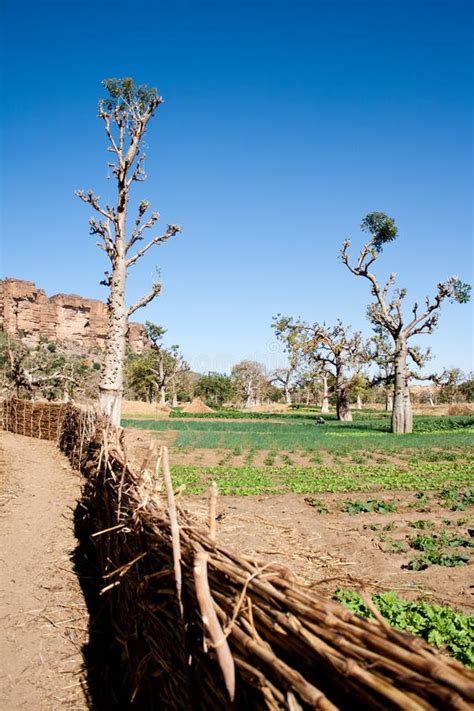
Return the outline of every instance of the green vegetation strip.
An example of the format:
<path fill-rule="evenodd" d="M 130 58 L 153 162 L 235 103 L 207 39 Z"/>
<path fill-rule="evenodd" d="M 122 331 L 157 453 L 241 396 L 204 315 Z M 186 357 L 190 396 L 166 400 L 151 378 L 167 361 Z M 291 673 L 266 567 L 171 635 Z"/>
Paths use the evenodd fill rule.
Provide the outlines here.
<path fill-rule="evenodd" d="M 186 492 L 192 494 L 204 493 L 214 479 L 217 483 L 221 494 L 257 495 L 264 493 L 272 493 L 279 494 L 288 492 L 310 494 L 345 492 L 366 492 L 382 490 L 401 490 L 420 491 L 467 485 L 472 482 L 474 467 L 471 463 L 447 463 L 411 464 L 402 470 L 394 466 L 378 466 L 348 465 L 336 470 L 330 470 L 321 466 L 312 468 L 295 466 L 289 466 L 267 469 L 263 467 L 247 466 L 239 467 L 225 466 L 173 465 L 172 470 L 173 479 L 176 486 L 186 484 Z"/>
<path fill-rule="evenodd" d="M 350 423 L 342 423 L 330 418 L 325 425 L 317 425 L 314 418 L 285 416 L 288 418 L 271 421 L 240 421 L 224 419 L 210 421 L 205 419 L 175 419 L 161 420 L 123 419 L 122 426 L 157 431 L 173 430 L 179 432 L 175 446 L 201 448 L 223 448 L 232 449 L 239 447 L 246 449 L 268 450 L 315 449 L 323 448 L 330 451 L 347 452 L 356 449 L 368 450 L 381 449 L 387 452 L 397 452 L 406 448 L 464 447 L 473 443 L 474 417 L 415 417 L 415 432 L 410 435 L 394 435 L 388 432 L 388 418 L 383 416 L 361 417 Z"/>
<path fill-rule="evenodd" d="M 399 598 L 393 591 L 372 595 L 372 601 L 389 624 L 398 629 L 413 633 L 420 636 L 430 643 L 447 651 L 459 661 L 469 667 L 474 668 L 474 617 L 457 612 L 450 608 L 422 601 L 414 602 Z M 345 590 L 336 590 L 335 598 L 344 604 L 356 614 L 363 617 L 374 617 L 361 598 L 356 592 Z"/>

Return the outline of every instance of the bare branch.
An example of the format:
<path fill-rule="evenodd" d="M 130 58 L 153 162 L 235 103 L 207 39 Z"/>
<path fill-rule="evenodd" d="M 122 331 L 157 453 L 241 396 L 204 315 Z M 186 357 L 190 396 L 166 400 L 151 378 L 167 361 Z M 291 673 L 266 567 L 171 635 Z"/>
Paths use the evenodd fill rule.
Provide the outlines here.
<path fill-rule="evenodd" d="M 390 310 L 385 300 L 388 292 L 395 280 L 395 275 L 391 274 L 383 290 L 380 286 L 375 275 L 368 271 L 368 267 L 377 259 L 379 253 L 372 248 L 373 244 L 373 240 L 369 241 L 361 250 L 356 266 L 351 265 L 347 249 L 351 243 L 346 239 L 340 252 L 341 260 L 351 272 L 355 275 L 364 277 L 368 279 L 372 285 L 372 295 L 376 297 L 379 311 L 375 312 L 376 305 L 370 305 L 369 310 L 369 314 L 374 317 L 376 323 L 383 325 L 392 332 L 396 332 L 401 327 L 402 322 L 397 323 L 390 313 Z"/>
<path fill-rule="evenodd" d="M 137 310 L 147 305 L 151 301 L 160 293 L 162 286 L 160 282 L 155 282 L 150 291 L 133 305 L 128 309 L 127 316 L 129 317 Z"/>
<path fill-rule="evenodd" d="M 74 192 L 77 196 L 86 203 L 91 205 L 94 209 L 110 221 L 114 221 L 115 217 L 112 211 L 108 211 L 99 205 L 100 196 L 95 196 L 92 191 L 87 191 L 79 190 Z"/>
<path fill-rule="evenodd" d="M 149 205 L 148 201 L 142 201 L 140 204 L 137 217 L 135 221 L 135 226 L 132 232 L 126 247 L 126 251 L 127 253 L 134 243 L 142 239 L 144 230 L 152 228 L 159 218 L 159 212 L 153 212 L 149 219 L 141 226 L 141 221 L 145 212 Z"/>
<path fill-rule="evenodd" d="M 146 174 L 143 169 L 142 165 L 146 158 L 146 154 L 141 154 L 139 157 L 133 172 L 131 176 L 127 181 L 127 187 L 129 187 L 133 181 L 142 182 L 146 180 Z"/>
<path fill-rule="evenodd" d="M 162 235 L 157 236 L 155 237 L 137 252 L 134 256 L 127 260 L 126 264 L 127 268 L 135 264 L 150 248 L 156 244 L 162 243 L 166 241 L 173 236 L 181 231 L 181 225 L 168 225 L 166 232 Z"/>
<path fill-rule="evenodd" d="M 102 239 L 104 244 L 98 243 L 96 245 L 103 249 L 112 260 L 114 253 L 114 245 L 111 232 L 109 219 L 103 220 L 96 220 L 90 217 L 89 222 L 91 235 L 99 235 Z"/>
<path fill-rule="evenodd" d="M 434 328 L 437 324 L 438 316 L 434 314 L 431 318 L 427 318 L 436 310 L 439 309 L 442 303 L 446 297 L 450 296 L 451 290 L 449 287 L 449 282 L 441 282 L 436 285 L 438 290 L 432 302 L 428 296 L 425 300 L 426 308 L 422 313 L 418 315 L 414 312 L 414 317 L 410 323 L 406 326 L 405 330 L 408 336 L 409 337 L 415 334 L 426 333 L 431 333 Z"/>
<path fill-rule="evenodd" d="M 120 135 L 119 146 L 117 146 L 110 127 L 110 118 L 109 114 L 100 107 L 98 116 L 104 120 L 106 133 L 112 146 L 112 150 L 116 153 L 119 163 L 119 167 L 122 167 L 123 159 L 123 134 Z"/>

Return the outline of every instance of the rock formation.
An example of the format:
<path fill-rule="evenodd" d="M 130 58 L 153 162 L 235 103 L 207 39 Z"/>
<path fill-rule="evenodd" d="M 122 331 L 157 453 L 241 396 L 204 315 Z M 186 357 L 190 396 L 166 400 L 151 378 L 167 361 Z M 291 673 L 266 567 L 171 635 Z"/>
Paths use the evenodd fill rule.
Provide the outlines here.
<path fill-rule="evenodd" d="M 59 294 L 49 297 L 32 282 L 9 278 L 0 281 L 0 328 L 11 337 L 21 338 L 28 346 L 36 346 L 42 336 L 51 341 L 60 343 L 67 348 L 88 352 L 104 350 L 108 318 L 106 304 L 98 300 L 89 299 L 76 295 Z M 145 327 L 138 323 L 129 323 L 128 339 L 130 347 L 135 353 L 141 353 L 147 342 Z"/>

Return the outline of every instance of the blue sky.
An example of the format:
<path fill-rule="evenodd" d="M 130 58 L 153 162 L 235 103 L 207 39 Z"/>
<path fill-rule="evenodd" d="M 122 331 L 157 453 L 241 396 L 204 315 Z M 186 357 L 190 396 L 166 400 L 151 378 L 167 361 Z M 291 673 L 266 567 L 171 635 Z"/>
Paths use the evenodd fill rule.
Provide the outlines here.
<path fill-rule="evenodd" d="M 381 277 L 396 270 L 400 284 L 409 288 L 408 302 L 434 292 L 436 283 L 454 273 L 472 282 L 472 22 L 470 2 L 458 0 L 215 1 L 171 2 L 30 2 L 10 0 L 4 4 L 2 157 L 2 274 L 35 281 L 50 294 L 64 292 L 105 299 L 107 290 L 98 285 L 107 262 L 88 234 L 89 209 L 74 196 L 75 188 L 92 189 L 104 197 L 114 188 L 107 178 L 107 153 L 102 124 L 96 116 L 102 78 L 125 75 L 158 88 L 165 99 L 148 132 L 147 182 L 139 186 L 135 196 L 148 199 L 161 214 L 161 223 L 182 223 L 183 234 L 146 256 L 129 276 L 129 302 L 147 291 L 157 267 L 163 275 L 163 293 L 153 304 L 135 314 L 137 320 L 152 320 L 168 328 L 168 343 L 179 343 L 194 369 L 223 371 L 242 358 L 259 359 L 272 368 L 283 359 L 270 330 L 271 317 L 279 312 L 330 323 L 339 318 L 370 333 L 364 310 L 369 300 L 368 284 L 352 276 L 337 260 L 341 240 L 352 235 L 355 247 L 361 244 L 360 221 L 366 213 L 379 209 L 396 218 L 401 236 L 383 252 L 378 268 Z M 437 333 L 419 340 L 420 345 L 431 345 L 436 356 L 431 367 L 456 366 L 472 369 L 472 307 L 445 304 Z"/>

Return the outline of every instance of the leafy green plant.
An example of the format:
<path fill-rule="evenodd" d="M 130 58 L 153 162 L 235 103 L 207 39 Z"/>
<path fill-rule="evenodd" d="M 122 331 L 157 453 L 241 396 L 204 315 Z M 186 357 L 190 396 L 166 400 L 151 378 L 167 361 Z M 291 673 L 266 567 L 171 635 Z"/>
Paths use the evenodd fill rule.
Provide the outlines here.
<path fill-rule="evenodd" d="M 452 554 L 446 553 L 436 550 L 429 550 L 421 555 L 415 556 L 411 558 L 406 567 L 410 570 L 419 571 L 426 569 L 432 564 L 448 567 L 455 567 L 467 565 L 470 559 L 469 555 L 465 554 Z"/>
<path fill-rule="evenodd" d="M 317 512 L 321 514 L 325 513 L 329 513 L 329 510 L 325 504 L 319 499 L 312 497 L 305 497 L 304 500 L 308 505 L 315 508 Z"/>
<path fill-rule="evenodd" d="M 415 556 L 411 558 L 407 565 L 408 569 L 417 571 L 425 569 L 433 564 L 448 567 L 453 567 L 465 565 L 469 562 L 470 556 L 466 553 L 456 553 L 446 552 L 444 548 L 463 547 L 470 547 L 471 543 L 469 539 L 462 538 L 458 536 L 450 536 L 445 531 L 437 535 L 430 536 L 421 534 L 409 539 L 409 544 L 413 549 L 421 551 L 422 555 Z"/>
<path fill-rule="evenodd" d="M 469 522 L 469 518 L 463 518 L 456 520 L 448 519 L 444 518 L 443 520 L 442 518 L 442 523 L 447 526 L 456 526 L 460 527 L 464 526 Z"/>
<path fill-rule="evenodd" d="M 254 449 L 250 449 L 247 454 L 245 458 L 245 464 L 247 465 L 251 465 L 255 457 L 255 455 L 256 453 Z"/>
<path fill-rule="evenodd" d="M 384 592 L 372 596 L 372 601 L 389 624 L 396 628 L 420 636 L 429 643 L 450 653 L 459 661 L 469 667 L 474 667 L 474 617 L 456 611 L 451 608 L 429 603 L 422 601 L 410 601 L 398 597 L 395 592 Z M 335 594 L 335 598 L 344 604 L 356 614 L 365 617 L 373 616 L 359 595 L 353 591 L 338 589 Z"/>
<path fill-rule="evenodd" d="M 276 454 L 277 453 L 273 450 L 268 452 L 264 460 L 264 464 L 267 466 L 273 466 L 275 462 Z"/>
<path fill-rule="evenodd" d="M 429 529 L 434 528 L 435 525 L 433 521 L 421 519 L 419 520 L 411 521 L 408 525 L 413 528 L 418 529 Z"/>
<path fill-rule="evenodd" d="M 464 491 L 454 488 L 448 488 L 440 492 L 440 502 L 443 507 L 448 508 L 452 511 L 462 511 L 468 506 L 474 506 L 474 490 L 470 489 Z"/>
<path fill-rule="evenodd" d="M 395 504 L 378 499 L 371 499 L 366 501 L 348 500 L 344 502 L 341 510 L 346 513 L 352 516 L 362 513 L 378 513 L 395 512 L 397 508 Z"/>

